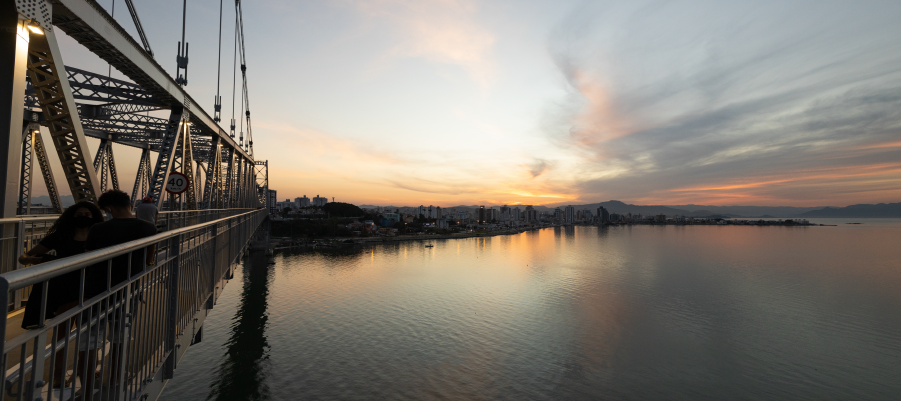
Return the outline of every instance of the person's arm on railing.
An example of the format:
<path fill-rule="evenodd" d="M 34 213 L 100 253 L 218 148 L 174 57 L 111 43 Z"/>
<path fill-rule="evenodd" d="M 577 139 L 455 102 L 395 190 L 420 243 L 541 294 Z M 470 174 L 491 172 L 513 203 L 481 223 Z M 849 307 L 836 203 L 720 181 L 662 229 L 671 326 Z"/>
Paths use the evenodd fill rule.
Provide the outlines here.
<path fill-rule="evenodd" d="M 22 255 L 18 258 L 19 263 L 24 264 L 37 264 L 42 262 L 43 255 L 50 251 L 51 249 L 39 244 L 27 251 Z"/>
<path fill-rule="evenodd" d="M 149 246 L 146 249 L 146 265 L 149 266 L 153 266 L 155 263 L 156 248 L 156 244 Z"/>

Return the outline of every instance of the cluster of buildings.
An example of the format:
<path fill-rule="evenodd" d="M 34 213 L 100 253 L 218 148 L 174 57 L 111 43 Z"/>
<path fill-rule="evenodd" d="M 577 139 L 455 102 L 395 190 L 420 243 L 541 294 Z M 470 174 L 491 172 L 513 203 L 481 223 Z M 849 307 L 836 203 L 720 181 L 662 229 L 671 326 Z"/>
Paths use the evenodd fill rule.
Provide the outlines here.
<path fill-rule="evenodd" d="M 389 207 L 377 207 L 370 209 L 364 209 L 367 213 L 380 215 L 385 224 L 394 224 L 400 222 L 410 223 L 421 219 L 430 220 L 422 224 L 433 224 L 438 228 L 444 228 L 450 225 L 469 225 L 494 224 L 499 226 L 512 227 L 526 225 L 531 225 L 549 221 L 547 216 L 541 214 L 531 206 L 521 206 L 510 207 L 505 205 L 498 208 L 480 206 L 476 208 L 443 208 L 439 206 L 422 206 L 416 207 L 393 208 Z"/>
<path fill-rule="evenodd" d="M 398 228 L 398 223 L 417 223 L 417 227 L 443 229 L 454 227 L 469 229 L 490 230 L 561 225 L 590 224 L 595 225 L 662 224 L 697 225 L 811 225 L 808 221 L 803 219 L 771 220 L 744 220 L 682 216 L 652 215 L 610 213 L 605 207 L 599 207 L 594 210 L 572 206 L 558 207 L 552 210 L 539 211 L 530 205 L 466 208 L 467 207 L 447 208 L 421 205 L 417 207 L 377 207 L 362 210 L 368 214 L 378 216 L 374 221 L 369 220 L 349 228 L 366 233 L 374 233 L 382 229 Z M 279 210 L 292 209 L 291 214 L 313 214 L 322 213 L 318 208 L 328 203 L 328 199 L 318 195 L 311 199 L 305 195 L 292 201 L 278 202 Z"/>
<path fill-rule="evenodd" d="M 317 195 L 311 199 L 305 195 L 295 198 L 293 202 L 289 199 L 287 199 L 283 202 L 277 202 L 277 208 L 280 210 L 284 210 L 288 208 L 295 210 L 302 208 L 319 207 L 326 205 L 328 202 L 328 198 Z"/>

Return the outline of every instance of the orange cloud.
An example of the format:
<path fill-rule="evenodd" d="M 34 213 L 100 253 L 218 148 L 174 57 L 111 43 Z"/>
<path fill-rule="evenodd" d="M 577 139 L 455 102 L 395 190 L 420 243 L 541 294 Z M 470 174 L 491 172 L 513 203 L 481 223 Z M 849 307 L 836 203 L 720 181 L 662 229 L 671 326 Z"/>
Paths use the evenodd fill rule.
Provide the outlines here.
<path fill-rule="evenodd" d="M 574 133 L 576 142 L 582 145 L 589 145 L 625 136 L 635 131 L 634 124 L 621 112 L 614 105 L 608 90 L 592 79 L 590 75 L 577 69 L 573 74 L 577 86 L 576 88 L 588 102 L 586 106 L 573 122 L 577 129 Z"/>
<path fill-rule="evenodd" d="M 883 143 L 871 145 L 868 145 L 860 147 L 854 148 L 857 150 L 880 149 L 892 148 L 897 147 L 901 147 L 901 141 L 896 141 L 898 142 Z"/>

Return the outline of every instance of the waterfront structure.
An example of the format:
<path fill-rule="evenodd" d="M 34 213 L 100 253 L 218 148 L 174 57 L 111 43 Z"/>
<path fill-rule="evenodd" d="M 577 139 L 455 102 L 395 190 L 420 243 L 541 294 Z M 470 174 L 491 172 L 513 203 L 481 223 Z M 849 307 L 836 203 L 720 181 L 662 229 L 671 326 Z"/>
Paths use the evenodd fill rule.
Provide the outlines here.
<path fill-rule="evenodd" d="M 574 223 L 575 221 L 575 209 L 573 206 L 569 205 L 564 208 L 564 224 L 570 225 Z"/>
<path fill-rule="evenodd" d="M 598 224 L 605 225 L 609 223 L 609 213 L 606 208 L 605 208 L 601 206 L 597 210 L 598 220 Z"/>
<path fill-rule="evenodd" d="M 586 209 L 587 210 L 583 210 L 582 213 L 581 219 L 584 221 L 591 222 L 593 219 L 593 215 L 591 211 Z"/>
<path fill-rule="evenodd" d="M 537 210 L 534 209 L 533 206 L 529 205 L 525 207 L 525 221 L 529 223 L 535 222 L 539 221 L 539 216 Z"/>
<path fill-rule="evenodd" d="M 401 216 L 397 213 L 381 213 L 382 219 L 382 225 L 386 227 L 393 227 L 397 223 L 401 221 Z"/>

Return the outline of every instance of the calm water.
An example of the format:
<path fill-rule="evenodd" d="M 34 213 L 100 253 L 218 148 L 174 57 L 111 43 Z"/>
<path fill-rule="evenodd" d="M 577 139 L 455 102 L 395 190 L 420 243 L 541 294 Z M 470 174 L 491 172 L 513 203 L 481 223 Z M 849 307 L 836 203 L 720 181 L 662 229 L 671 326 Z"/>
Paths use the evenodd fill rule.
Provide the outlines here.
<path fill-rule="evenodd" d="M 273 266 L 252 267 L 249 261 L 239 270 L 206 323 L 204 342 L 191 348 L 163 396 L 163 400 L 338 399 L 544 399 L 900 399 L 901 390 L 901 220 L 864 220 L 863 226 L 815 227 L 633 227 L 601 229 L 590 227 L 548 229 L 511 236 L 435 241 L 433 249 L 414 242 L 377 246 L 354 255 L 279 253 Z"/>

